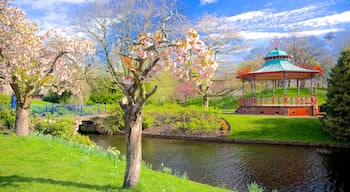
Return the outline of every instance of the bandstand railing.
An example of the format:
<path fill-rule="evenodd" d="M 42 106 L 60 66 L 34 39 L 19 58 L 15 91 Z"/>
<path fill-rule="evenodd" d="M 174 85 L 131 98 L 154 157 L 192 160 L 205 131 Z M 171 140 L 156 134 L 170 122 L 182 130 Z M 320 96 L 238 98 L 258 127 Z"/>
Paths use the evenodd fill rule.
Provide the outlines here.
<path fill-rule="evenodd" d="M 311 106 L 316 105 L 316 97 L 314 96 L 310 96 L 308 97 L 280 97 L 260 98 L 256 97 L 248 98 L 241 98 L 241 106 Z"/>

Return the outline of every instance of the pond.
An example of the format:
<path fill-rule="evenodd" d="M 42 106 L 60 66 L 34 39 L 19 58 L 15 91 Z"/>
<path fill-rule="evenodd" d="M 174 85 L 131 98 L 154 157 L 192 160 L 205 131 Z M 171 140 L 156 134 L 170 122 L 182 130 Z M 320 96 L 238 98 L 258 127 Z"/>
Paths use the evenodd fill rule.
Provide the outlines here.
<path fill-rule="evenodd" d="M 275 189 L 281 192 L 288 191 L 350 191 L 350 150 L 334 148 L 328 149 L 327 154 L 320 154 L 317 148 L 307 147 L 254 144 L 237 144 L 217 142 L 208 142 L 188 140 L 149 138 L 144 137 L 142 141 L 143 160 L 151 164 L 153 169 L 158 170 L 162 169 L 162 164 L 181 175 L 186 174 L 190 180 L 217 186 L 243 191 L 247 190 L 247 183 L 255 182 L 264 187 L 268 191 Z M 104 147 L 113 146 L 125 154 L 125 136 L 89 135 L 90 139 L 100 146 Z"/>

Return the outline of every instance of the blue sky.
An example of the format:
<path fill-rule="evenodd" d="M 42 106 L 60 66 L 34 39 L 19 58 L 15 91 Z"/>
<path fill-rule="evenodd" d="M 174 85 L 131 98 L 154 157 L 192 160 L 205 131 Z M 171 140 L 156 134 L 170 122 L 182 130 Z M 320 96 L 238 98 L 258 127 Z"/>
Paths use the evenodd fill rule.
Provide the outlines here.
<path fill-rule="evenodd" d="M 287 36 L 289 30 L 293 28 L 298 28 L 306 35 L 324 35 L 330 32 L 346 31 L 350 29 L 350 0 L 179 0 L 182 8 L 182 12 L 190 18 L 195 20 L 199 18 L 204 14 L 212 14 L 218 17 L 223 24 L 233 27 L 240 31 L 242 36 L 248 40 L 252 39 L 271 38 L 278 36 L 280 37 Z M 73 8 L 92 0 L 14 0 L 13 4 L 19 7 L 26 12 L 27 17 L 38 23 L 42 31 L 54 28 L 68 27 L 69 15 Z"/>
<path fill-rule="evenodd" d="M 219 18 L 219 25 L 227 27 L 232 27 L 239 31 L 242 37 L 253 46 L 259 44 L 266 44 L 276 36 L 280 37 L 287 37 L 290 30 L 296 28 L 302 31 L 303 35 L 315 35 L 322 38 L 330 32 L 350 32 L 350 0 L 178 0 L 181 12 L 193 20 L 197 20 L 205 14 L 211 14 Z M 42 32 L 52 28 L 59 29 L 65 27 L 69 27 L 69 16 L 73 9 L 85 3 L 88 3 L 94 0 L 14 0 L 13 4 L 19 7 L 26 12 L 27 17 L 39 24 Z"/>

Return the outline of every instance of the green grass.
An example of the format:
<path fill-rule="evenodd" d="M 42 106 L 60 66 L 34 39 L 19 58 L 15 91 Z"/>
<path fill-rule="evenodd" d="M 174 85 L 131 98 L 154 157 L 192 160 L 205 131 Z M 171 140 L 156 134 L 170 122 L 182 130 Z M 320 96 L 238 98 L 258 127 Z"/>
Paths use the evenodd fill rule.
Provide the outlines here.
<path fill-rule="evenodd" d="M 32 99 L 31 104 L 38 105 L 46 105 L 51 104 L 53 103 L 41 100 L 33 100 Z"/>
<path fill-rule="evenodd" d="M 258 140 L 285 141 L 310 142 L 337 143 L 345 143 L 340 141 L 333 139 L 322 129 L 322 125 L 319 119 L 315 117 L 299 117 L 301 118 L 296 117 L 290 118 L 292 117 L 271 116 L 251 115 L 223 114 L 222 117 L 226 119 L 230 123 L 231 129 L 229 136 L 231 138 Z"/>
<path fill-rule="evenodd" d="M 123 178 L 125 167 L 125 161 L 117 159 L 115 155 L 102 150 L 85 146 L 70 143 L 66 143 L 62 140 L 49 138 L 41 136 L 17 137 L 13 135 L 0 134 L 0 191 L 5 191 L 9 192 L 13 191 L 18 192 L 34 191 L 39 192 L 56 191 L 54 192 L 65 191 L 139 191 L 145 192 L 150 191 L 182 191 L 208 191 L 212 192 L 217 191 L 227 191 L 227 190 L 213 187 L 173 176 L 163 173 L 154 171 L 143 165 L 141 178 L 138 186 L 131 190 L 123 190 L 121 187 L 123 183 Z"/>
<path fill-rule="evenodd" d="M 224 110 L 236 108 L 238 107 L 238 104 L 240 100 L 240 98 L 238 97 L 224 96 L 226 97 L 216 98 L 210 98 L 209 102 L 209 106 L 212 107 L 218 108 Z M 189 106 L 191 105 L 202 106 L 203 98 L 202 96 L 192 97 L 187 103 L 180 104 L 183 106 Z"/>

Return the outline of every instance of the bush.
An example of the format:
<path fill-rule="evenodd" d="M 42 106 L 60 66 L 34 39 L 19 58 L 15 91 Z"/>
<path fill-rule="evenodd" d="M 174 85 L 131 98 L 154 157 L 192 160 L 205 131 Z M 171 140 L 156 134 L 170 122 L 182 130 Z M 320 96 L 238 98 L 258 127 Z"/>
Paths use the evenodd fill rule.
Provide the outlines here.
<path fill-rule="evenodd" d="M 11 104 L 11 95 L 0 94 L 0 104 Z"/>
<path fill-rule="evenodd" d="M 53 119 L 48 118 L 44 119 L 36 119 L 34 126 L 35 131 L 39 132 L 43 134 L 47 134 L 59 137 L 64 139 L 70 141 L 83 144 L 93 145 L 93 143 L 87 136 L 83 136 L 79 134 L 75 133 L 75 130 L 73 126 L 74 120 L 72 119 Z"/>
<path fill-rule="evenodd" d="M 190 106 L 184 107 L 180 105 L 176 104 L 166 104 L 157 106 L 153 105 L 147 105 L 145 108 L 145 113 L 154 119 L 154 123 L 153 124 L 157 125 L 170 124 L 168 123 L 174 124 L 174 128 L 180 129 L 186 129 L 192 131 L 202 131 L 207 132 L 216 131 L 221 128 L 221 122 L 218 114 L 221 114 L 221 111 L 216 109 L 210 108 L 209 110 L 205 110 L 200 106 Z"/>
<path fill-rule="evenodd" d="M 64 91 L 61 95 L 59 95 L 56 93 L 54 93 L 50 91 L 47 95 L 44 96 L 43 100 L 48 102 L 55 103 L 67 103 L 69 100 L 72 94 L 68 91 Z"/>
<path fill-rule="evenodd" d="M 121 94 L 99 93 L 94 93 L 90 94 L 88 103 L 91 104 L 113 104 L 118 103 L 118 101 L 124 96 Z"/>
<path fill-rule="evenodd" d="M 257 183 L 253 182 L 254 183 L 250 183 L 248 186 L 248 188 L 249 192 L 264 192 L 264 188 L 259 186 Z"/>
<path fill-rule="evenodd" d="M 154 117 L 146 113 L 145 115 L 144 113 L 142 125 L 142 129 L 147 129 L 149 127 L 154 125 L 155 119 Z"/>
<path fill-rule="evenodd" d="M 15 110 L 4 109 L 0 111 L 0 127 L 6 128 L 10 130 L 13 130 L 14 129 L 15 121 L 15 112 L 16 114 Z"/>
<path fill-rule="evenodd" d="M 116 133 L 123 129 L 124 127 L 123 112 L 119 104 L 115 104 L 111 105 L 107 105 L 108 116 L 104 118 L 98 118 L 94 119 L 94 125 L 99 133 L 110 134 Z"/>

